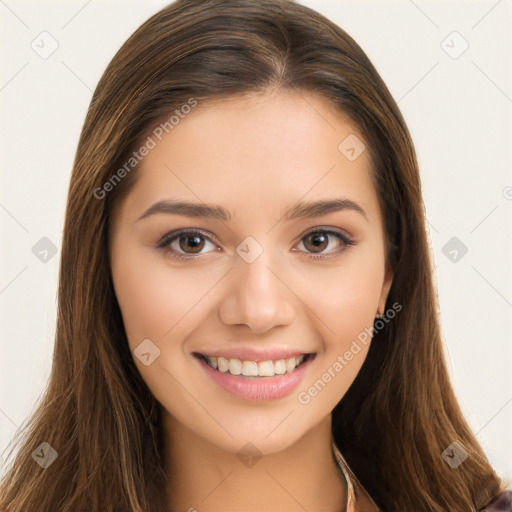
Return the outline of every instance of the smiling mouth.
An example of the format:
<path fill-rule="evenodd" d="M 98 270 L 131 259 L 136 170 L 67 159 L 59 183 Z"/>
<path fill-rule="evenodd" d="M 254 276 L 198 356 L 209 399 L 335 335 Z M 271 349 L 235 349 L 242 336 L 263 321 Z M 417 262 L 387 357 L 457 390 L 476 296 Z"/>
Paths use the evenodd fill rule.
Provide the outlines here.
<path fill-rule="evenodd" d="M 308 361 L 314 358 L 316 354 L 304 354 L 297 356 L 284 359 L 274 360 L 258 361 L 242 360 L 234 358 L 218 357 L 211 357 L 198 353 L 194 353 L 194 356 L 202 360 L 210 367 L 219 372 L 244 377 L 272 377 L 291 373 L 297 368 Z"/>

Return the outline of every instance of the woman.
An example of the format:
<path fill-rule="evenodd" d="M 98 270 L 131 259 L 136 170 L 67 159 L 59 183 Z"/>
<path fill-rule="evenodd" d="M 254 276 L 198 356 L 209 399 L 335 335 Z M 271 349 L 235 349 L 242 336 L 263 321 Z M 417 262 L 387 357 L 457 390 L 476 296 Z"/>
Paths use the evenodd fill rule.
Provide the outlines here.
<path fill-rule="evenodd" d="M 363 51 L 342 29 L 311 9 L 287 0 L 178 0 L 145 22 L 119 50 L 97 86 L 80 138 L 69 189 L 62 248 L 54 361 L 48 389 L 30 424 L 18 455 L 1 485 L 1 511 L 310 511 L 448 511 L 511 510 L 509 493 L 494 471 L 461 412 L 448 377 L 443 353 L 417 162 L 412 141 L 395 101 Z"/>

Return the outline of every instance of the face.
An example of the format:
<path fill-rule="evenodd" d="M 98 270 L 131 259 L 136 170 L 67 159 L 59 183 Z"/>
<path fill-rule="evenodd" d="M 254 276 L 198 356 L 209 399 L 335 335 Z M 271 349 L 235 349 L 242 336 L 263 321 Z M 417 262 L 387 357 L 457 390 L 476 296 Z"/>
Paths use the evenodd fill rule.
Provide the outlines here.
<path fill-rule="evenodd" d="M 383 312 L 392 277 L 385 259 L 385 237 L 377 196 L 371 181 L 369 154 L 361 145 L 364 136 L 321 96 L 280 92 L 232 98 L 221 103 L 198 106 L 163 136 L 141 161 L 136 184 L 112 218 L 110 252 L 113 280 L 132 356 L 144 380 L 163 408 L 166 421 L 234 454 L 249 440 L 264 454 L 284 450 L 326 419 L 353 382 L 365 359 L 370 343 L 362 343 L 360 334 L 371 328 L 377 311 Z"/>

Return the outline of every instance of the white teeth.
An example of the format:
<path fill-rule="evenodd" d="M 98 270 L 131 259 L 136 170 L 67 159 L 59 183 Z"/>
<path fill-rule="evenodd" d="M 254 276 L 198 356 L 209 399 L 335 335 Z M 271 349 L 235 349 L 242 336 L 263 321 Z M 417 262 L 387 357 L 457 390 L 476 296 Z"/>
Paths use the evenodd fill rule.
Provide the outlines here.
<path fill-rule="evenodd" d="M 240 360 L 236 359 L 230 359 L 229 362 L 229 370 L 231 374 L 236 375 L 240 375 L 242 372 L 242 364 Z"/>
<path fill-rule="evenodd" d="M 229 370 L 229 364 L 228 360 L 223 357 L 217 357 L 218 370 L 222 372 L 228 372 Z"/>
<path fill-rule="evenodd" d="M 258 369 L 257 374 L 261 376 L 270 376 L 270 377 L 274 376 L 277 372 L 277 364 L 280 362 L 278 361 L 274 364 L 273 365 L 271 361 L 263 361 L 258 363 Z"/>
<path fill-rule="evenodd" d="M 245 376 L 258 376 L 258 364 L 254 361 L 244 361 L 242 364 L 242 371 L 241 373 Z"/>
<path fill-rule="evenodd" d="M 304 359 L 305 355 L 301 355 L 292 358 L 273 361 L 268 360 L 259 362 L 253 361 L 244 361 L 234 358 L 227 359 L 221 356 L 215 357 L 207 357 L 211 366 L 219 371 L 224 373 L 228 372 L 234 375 L 240 375 L 256 377 L 258 376 L 265 377 L 271 377 L 275 375 L 283 375 L 292 372 L 297 366 L 301 364 Z"/>
<path fill-rule="evenodd" d="M 281 360 L 276 361 L 274 365 L 275 369 L 275 373 L 279 375 L 285 374 L 287 371 L 287 365 L 285 360 L 281 359 Z M 294 365 L 291 371 L 295 368 L 295 365 Z"/>

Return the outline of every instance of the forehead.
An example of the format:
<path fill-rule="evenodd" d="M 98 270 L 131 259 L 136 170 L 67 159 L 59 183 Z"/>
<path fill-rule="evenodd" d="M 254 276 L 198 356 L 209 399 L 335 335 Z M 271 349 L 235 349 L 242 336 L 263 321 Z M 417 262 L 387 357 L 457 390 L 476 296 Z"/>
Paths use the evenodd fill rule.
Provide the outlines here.
<path fill-rule="evenodd" d="M 245 215 L 261 214 L 269 208 L 275 209 L 300 200 L 311 201 L 328 197 L 343 196 L 364 204 L 371 222 L 378 221 L 379 215 L 376 194 L 371 180 L 370 161 L 363 136 L 356 125 L 338 111 L 333 104 L 321 96 L 300 91 L 245 95 L 198 105 L 166 130 L 147 134 L 152 140 L 152 148 L 139 164 L 137 182 L 126 199 L 122 208 L 132 220 L 155 202 L 169 198 L 208 202 L 225 205 L 236 219 L 241 219 Z"/>

